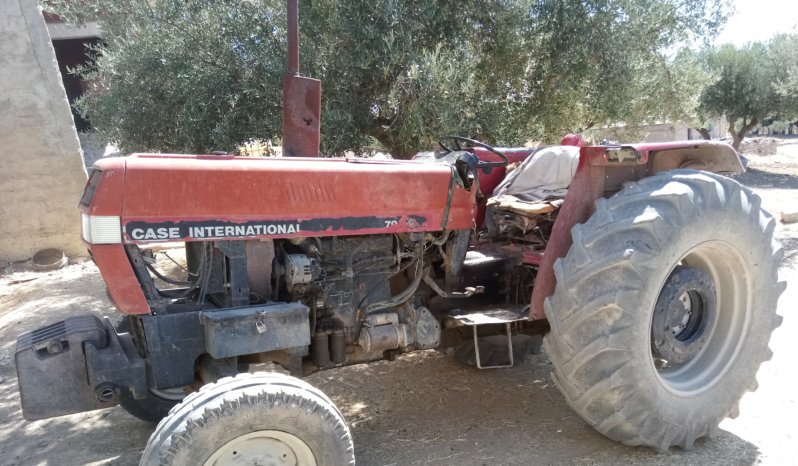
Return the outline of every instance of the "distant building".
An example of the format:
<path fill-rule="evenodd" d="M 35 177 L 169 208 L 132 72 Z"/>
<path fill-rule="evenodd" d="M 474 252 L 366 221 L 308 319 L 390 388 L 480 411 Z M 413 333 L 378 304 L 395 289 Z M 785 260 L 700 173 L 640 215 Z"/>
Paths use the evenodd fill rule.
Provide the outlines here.
<path fill-rule="evenodd" d="M 625 143 L 638 142 L 665 142 L 681 140 L 702 139 L 701 133 L 684 123 L 677 122 L 675 123 L 660 123 L 635 126 L 619 125 L 600 128 L 594 128 L 584 131 L 585 137 L 596 144 L 603 140 Z M 727 128 L 728 124 L 725 116 L 705 122 L 711 138 L 718 139 L 728 137 Z"/>
<path fill-rule="evenodd" d="M 78 27 L 65 23 L 59 16 L 44 12 L 44 18 L 53 46 L 64 86 L 71 109 L 76 129 L 80 134 L 91 129 L 91 124 L 79 115 L 74 106 L 75 101 L 83 95 L 88 83 L 69 71 L 81 66 L 89 66 L 92 62 L 89 52 L 89 48 L 100 44 L 98 22 L 87 23 L 84 27 Z"/>

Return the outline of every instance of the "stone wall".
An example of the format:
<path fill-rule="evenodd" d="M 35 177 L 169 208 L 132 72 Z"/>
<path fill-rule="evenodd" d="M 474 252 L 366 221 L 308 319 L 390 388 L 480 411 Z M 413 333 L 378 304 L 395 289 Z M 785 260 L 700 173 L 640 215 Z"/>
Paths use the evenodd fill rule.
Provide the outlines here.
<path fill-rule="evenodd" d="M 86 254 L 80 239 L 80 218 L 76 206 L 85 184 L 86 174 L 77 135 L 49 36 L 36 0 L 0 0 L 0 263 L 30 258 L 37 250 L 53 247 L 61 249 L 70 255 Z"/>
<path fill-rule="evenodd" d="M 778 150 L 778 140 L 774 138 L 762 137 L 746 137 L 741 143 L 739 152 L 743 154 L 770 155 L 776 155 Z"/>

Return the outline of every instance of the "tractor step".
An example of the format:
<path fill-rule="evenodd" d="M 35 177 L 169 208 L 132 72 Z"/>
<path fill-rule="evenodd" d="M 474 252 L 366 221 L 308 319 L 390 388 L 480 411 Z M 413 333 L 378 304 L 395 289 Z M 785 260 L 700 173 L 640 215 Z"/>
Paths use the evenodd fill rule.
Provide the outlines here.
<path fill-rule="evenodd" d="M 491 306 L 487 308 L 483 308 L 464 310 L 457 309 L 450 311 L 446 318 L 446 325 L 448 328 L 462 326 L 473 326 L 491 324 L 506 324 L 528 320 L 528 306 L 524 305 L 508 305 L 499 307 Z"/>
<path fill-rule="evenodd" d="M 476 366 L 480 369 L 509 368 L 514 365 L 511 324 L 515 322 L 519 322 L 528 320 L 528 306 L 507 306 L 499 308 L 491 307 L 490 309 L 465 311 L 457 310 L 452 311 L 446 318 L 446 327 L 470 326 L 472 330 L 474 342 L 474 353 Z M 479 335 L 478 328 L 482 325 L 494 325 L 502 323 L 505 327 L 507 342 L 508 362 L 503 364 L 483 366 L 481 362 L 479 343 Z"/>

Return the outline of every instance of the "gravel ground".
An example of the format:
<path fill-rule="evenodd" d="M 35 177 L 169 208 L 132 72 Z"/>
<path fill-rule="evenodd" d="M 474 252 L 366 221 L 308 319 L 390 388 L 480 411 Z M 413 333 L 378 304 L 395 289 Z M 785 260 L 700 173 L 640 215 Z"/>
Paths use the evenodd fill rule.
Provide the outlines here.
<path fill-rule="evenodd" d="M 480 371 L 458 363 L 433 351 L 406 355 L 396 361 L 349 367 L 316 374 L 307 380 L 329 394 L 343 412 L 353 431 L 357 458 L 360 465 L 481 465 L 508 464 L 639 465 L 771 465 L 798 464 L 798 442 L 794 428 L 798 415 L 798 384 L 792 357 L 798 353 L 798 320 L 792 312 L 798 300 L 798 224 L 778 225 L 776 233 L 787 251 L 780 272 L 789 285 L 780 302 L 779 313 L 786 318 L 771 340 L 774 358 L 763 365 L 758 376 L 761 389 L 744 397 L 739 418 L 723 422 L 717 438 L 700 440 L 693 451 L 672 450 L 667 454 L 620 445 L 595 432 L 567 407 L 563 398 L 550 381 L 551 366 L 545 354 L 535 355 L 511 369 Z M 0 277 L 0 465 L 71 465 L 92 464 L 135 465 L 153 428 L 117 408 L 33 422 L 22 420 L 13 361 L 14 342 L 19 333 L 67 315 L 88 312 L 112 315 L 97 268 L 89 263 L 79 263 L 51 273 L 17 273 Z M 764 207 L 773 213 L 798 209 L 798 139 L 780 139 L 778 156 L 750 156 L 749 172 L 738 178 L 762 195 Z"/>

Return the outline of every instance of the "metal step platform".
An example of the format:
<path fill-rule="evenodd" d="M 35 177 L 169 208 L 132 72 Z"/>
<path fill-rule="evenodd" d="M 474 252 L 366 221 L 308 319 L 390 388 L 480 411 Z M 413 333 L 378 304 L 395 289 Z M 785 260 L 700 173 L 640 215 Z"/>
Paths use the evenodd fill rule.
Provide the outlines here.
<path fill-rule="evenodd" d="M 463 326 L 471 326 L 473 334 L 476 366 L 480 369 L 508 368 L 514 366 L 511 325 L 513 322 L 528 321 L 529 306 L 505 306 L 503 307 L 491 307 L 490 309 L 472 310 L 465 311 L 457 310 L 452 311 L 446 318 L 445 324 L 448 328 Z M 508 353 L 508 363 L 499 365 L 485 366 L 482 365 L 480 356 L 478 326 L 483 325 L 490 325 L 492 324 L 504 324 L 506 330 Z"/>

